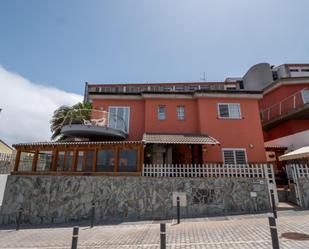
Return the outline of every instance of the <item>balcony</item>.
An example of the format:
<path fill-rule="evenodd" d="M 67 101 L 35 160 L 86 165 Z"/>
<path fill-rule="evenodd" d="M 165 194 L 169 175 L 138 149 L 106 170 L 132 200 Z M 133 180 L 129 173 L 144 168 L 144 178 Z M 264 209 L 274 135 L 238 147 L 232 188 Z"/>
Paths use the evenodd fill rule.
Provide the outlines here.
<path fill-rule="evenodd" d="M 110 112 L 93 109 L 92 110 L 87 109 L 83 110 L 78 110 L 78 112 L 73 113 L 68 113 L 66 117 L 64 118 L 64 122 L 61 129 L 61 133 L 66 136 L 72 137 L 83 138 L 87 138 L 91 140 L 123 140 L 127 138 L 128 134 L 128 116 L 124 117 L 113 112 Z M 83 118 L 88 117 L 90 118 Z"/>
<path fill-rule="evenodd" d="M 283 122 L 290 120 L 297 119 L 309 119 L 309 89 L 305 88 L 305 89 L 301 90 L 292 95 L 269 107 L 261 111 L 261 116 L 263 128 L 266 131 L 278 125 Z"/>

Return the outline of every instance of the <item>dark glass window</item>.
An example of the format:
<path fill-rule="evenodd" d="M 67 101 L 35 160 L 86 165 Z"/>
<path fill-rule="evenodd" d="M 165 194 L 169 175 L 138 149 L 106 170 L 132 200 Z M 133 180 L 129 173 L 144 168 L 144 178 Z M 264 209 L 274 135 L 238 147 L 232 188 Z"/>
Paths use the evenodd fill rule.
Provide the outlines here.
<path fill-rule="evenodd" d="M 49 171 L 51 170 L 52 162 L 52 151 L 40 151 L 38 155 L 37 170 L 38 171 Z"/>
<path fill-rule="evenodd" d="M 92 151 L 85 151 L 84 155 L 86 158 L 84 160 L 84 171 L 86 172 L 90 172 L 92 171 L 93 161 L 94 152 Z"/>
<path fill-rule="evenodd" d="M 77 171 L 92 172 L 93 154 L 95 152 L 88 150 L 90 151 L 78 151 L 78 156 L 76 172 Z"/>
<path fill-rule="evenodd" d="M 64 167 L 64 171 L 71 171 L 72 169 L 72 165 L 73 161 L 74 153 L 73 151 L 67 151 L 66 155 L 66 159 Z"/>
<path fill-rule="evenodd" d="M 96 171 L 99 172 L 112 172 L 114 171 L 115 159 L 115 154 L 114 150 L 99 150 L 97 154 L 97 160 Z"/>
<path fill-rule="evenodd" d="M 58 152 L 57 167 L 57 171 L 63 171 L 65 159 L 65 153 L 64 151 L 60 151 Z"/>
<path fill-rule="evenodd" d="M 299 72 L 299 70 L 297 69 L 291 69 L 288 71 L 293 72 Z"/>
<path fill-rule="evenodd" d="M 77 171 L 82 171 L 83 166 L 84 152 L 85 151 L 78 151 L 77 160 L 76 172 Z"/>
<path fill-rule="evenodd" d="M 137 150 L 135 149 L 121 149 L 119 155 L 119 172 L 136 172 L 137 166 Z"/>

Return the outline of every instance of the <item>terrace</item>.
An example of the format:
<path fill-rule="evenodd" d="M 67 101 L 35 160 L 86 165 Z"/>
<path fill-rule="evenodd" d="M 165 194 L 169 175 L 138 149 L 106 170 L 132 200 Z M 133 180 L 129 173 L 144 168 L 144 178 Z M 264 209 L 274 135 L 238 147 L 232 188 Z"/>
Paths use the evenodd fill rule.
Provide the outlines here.
<path fill-rule="evenodd" d="M 89 84 L 86 88 L 89 94 L 108 93 L 131 93 L 154 92 L 193 92 L 199 90 L 239 90 L 240 88 L 238 83 L 230 82 L 198 82 L 194 83 L 163 83 L 159 84 L 155 83 L 151 84 L 108 84 L 100 85 L 94 84 L 96 85 Z"/>
<path fill-rule="evenodd" d="M 128 132 L 128 114 L 125 110 L 121 110 L 122 112 L 113 109 L 109 112 L 100 110 L 92 109 L 83 109 L 77 111 L 80 113 L 68 113 L 66 117 L 64 117 L 64 121 L 61 125 L 61 134 L 71 137 L 83 138 L 87 138 L 91 140 L 123 140 L 127 138 Z M 88 115 L 89 119 L 82 119 L 78 117 L 83 117 Z"/>

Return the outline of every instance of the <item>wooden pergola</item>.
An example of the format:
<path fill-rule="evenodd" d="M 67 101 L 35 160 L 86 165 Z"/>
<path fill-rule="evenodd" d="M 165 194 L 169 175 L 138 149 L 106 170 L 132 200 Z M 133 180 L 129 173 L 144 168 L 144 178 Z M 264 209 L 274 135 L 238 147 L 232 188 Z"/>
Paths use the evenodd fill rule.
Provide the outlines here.
<path fill-rule="evenodd" d="M 12 174 L 32 175 L 121 175 L 141 175 L 142 167 L 144 159 L 144 144 L 140 141 L 111 141 L 107 142 L 47 142 L 39 143 L 19 144 L 13 145 L 16 149 L 16 158 L 14 168 Z"/>

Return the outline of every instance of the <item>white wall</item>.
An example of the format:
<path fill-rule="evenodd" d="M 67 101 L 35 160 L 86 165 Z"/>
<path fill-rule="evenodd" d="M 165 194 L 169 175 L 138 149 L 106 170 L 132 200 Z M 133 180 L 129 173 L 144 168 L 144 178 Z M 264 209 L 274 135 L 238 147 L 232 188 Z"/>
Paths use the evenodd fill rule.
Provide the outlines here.
<path fill-rule="evenodd" d="M 7 176 L 9 175 L 5 175 L 1 174 L 0 177 L 0 207 L 2 204 L 4 193 L 4 191 L 6 186 Z"/>
<path fill-rule="evenodd" d="M 294 150 L 305 146 L 309 146 L 309 130 L 305 130 L 307 131 L 304 131 L 287 136 L 281 138 L 266 142 L 264 147 L 273 146 L 288 147 L 289 150 Z"/>

